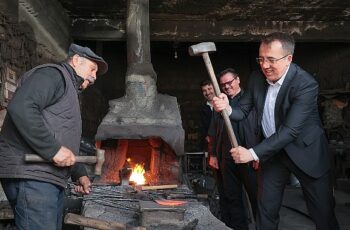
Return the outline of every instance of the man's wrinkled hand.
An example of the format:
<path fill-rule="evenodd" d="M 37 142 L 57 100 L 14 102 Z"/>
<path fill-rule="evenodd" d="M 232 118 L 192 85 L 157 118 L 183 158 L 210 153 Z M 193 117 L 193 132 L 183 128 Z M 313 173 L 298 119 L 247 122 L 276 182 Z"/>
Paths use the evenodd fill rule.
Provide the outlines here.
<path fill-rule="evenodd" d="M 74 188 L 75 192 L 85 195 L 89 194 L 92 190 L 91 186 L 91 182 L 89 178 L 87 176 L 83 176 L 79 178 L 78 183 L 78 184 L 74 186 Z"/>
<path fill-rule="evenodd" d="M 219 169 L 219 166 L 217 158 L 213 156 L 209 156 L 209 165 L 210 167 L 215 169 Z"/>
<path fill-rule="evenodd" d="M 252 155 L 249 150 L 243 147 L 239 146 L 235 148 L 232 148 L 230 151 L 233 158 L 236 164 L 237 163 L 246 163 L 254 160 L 254 159 Z"/>
<path fill-rule="evenodd" d="M 61 167 L 65 167 L 70 166 L 75 164 L 76 160 L 75 156 L 73 152 L 67 148 L 63 146 L 59 149 L 59 150 L 55 155 L 53 158 L 53 161 L 56 166 Z"/>
<path fill-rule="evenodd" d="M 213 100 L 213 105 L 214 109 L 216 112 L 220 112 L 225 109 L 228 109 L 229 105 L 229 103 L 228 98 L 226 94 L 221 93 L 218 97 L 214 97 Z"/>

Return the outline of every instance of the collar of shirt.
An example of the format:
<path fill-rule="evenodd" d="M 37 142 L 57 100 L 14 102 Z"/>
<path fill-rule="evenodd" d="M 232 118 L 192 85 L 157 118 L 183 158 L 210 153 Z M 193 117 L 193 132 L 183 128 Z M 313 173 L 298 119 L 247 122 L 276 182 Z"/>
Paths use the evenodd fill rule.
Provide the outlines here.
<path fill-rule="evenodd" d="M 233 96 L 228 96 L 228 98 L 233 99 L 237 97 L 239 98 L 241 96 L 242 92 L 241 88 L 240 88 L 237 93 Z"/>
<path fill-rule="evenodd" d="M 63 62 L 62 65 L 63 66 L 65 67 L 71 76 L 71 80 L 72 80 L 75 90 L 76 88 L 77 93 L 79 93 L 81 92 L 80 87 L 84 81 L 84 79 L 82 77 L 78 76 L 76 72 L 72 66 L 65 62 Z"/>
<path fill-rule="evenodd" d="M 211 103 L 208 101 L 206 101 L 206 105 L 208 105 L 213 112 L 213 107 L 212 103 Z"/>

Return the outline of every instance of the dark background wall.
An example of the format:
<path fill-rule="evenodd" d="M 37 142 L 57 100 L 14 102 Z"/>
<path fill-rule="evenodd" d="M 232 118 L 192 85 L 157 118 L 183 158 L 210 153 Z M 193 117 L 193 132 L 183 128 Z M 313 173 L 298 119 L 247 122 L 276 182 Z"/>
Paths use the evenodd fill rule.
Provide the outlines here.
<path fill-rule="evenodd" d="M 44 63 L 51 62 L 57 58 L 54 53 L 50 52 L 41 45 L 36 42 L 34 33 L 26 22 L 18 22 L 17 9 L 15 3 L 7 8 L 5 2 L 1 2 L 0 5 L 0 112 L 1 114 L 6 112 L 5 108 L 11 96 L 4 96 L 12 94 L 16 86 L 15 83 L 23 73 L 37 65 Z M 10 74 L 14 80 L 12 84 L 8 82 Z M 3 116 L 0 115 L 0 128 L 2 125 Z M 5 83 L 9 84 L 13 87 L 5 87 Z M 8 9 L 5 13 L 3 8 Z"/>
<path fill-rule="evenodd" d="M 152 62 L 158 75 L 157 83 L 159 92 L 177 97 L 183 121 L 183 126 L 186 132 L 186 151 L 200 151 L 199 122 L 199 107 L 204 101 L 198 84 L 209 77 L 201 57 L 189 57 L 187 50 L 192 43 L 178 42 L 162 42 L 158 41 L 151 43 Z M 51 50 L 36 41 L 38 33 L 32 30 L 25 20 L 19 24 L 19 1 L 3 0 L 0 3 L 0 76 L 3 83 L 7 69 L 13 70 L 18 77 L 24 72 L 35 66 L 35 65 L 58 60 L 57 52 Z M 126 60 L 126 43 L 122 41 L 75 41 L 79 44 L 88 46 L 104 57 L 110 63 L 110 69 L 108 73 L 97 80 L 95 85 L 82 94 L 82 102 L 83 132 L 84 136 L 93 139 L 98 125 L 108 110 L 108 101 L 124 96 L 124 80 L 127 67 Z M 319 81 L 321 90 L 332 90 L 337 89 L 350 90 L 350 43 L 328 43 L 313 42 L 305 43 L 297 42 L 295 61 L 312 74 Z M 216 72 L 228 67 L 233 67 L 240 73 L 242 86 L 244 87 L 250 72 L 258 67 L 255 61 L 258 51 L 258 42 L 222 42 L 216 43 L 218 51 L 210 55 Z M 329 38 L 332 39 L 331 34 L 321 30 L 323 35 L 317 35 L 319 41 L 325 41 Z M 335 92 L 334 94 L 342 99 L 347 100 L 349 90 L 342 93 Z M 312 41 L 312 37 L 295 37 L 304 41 Z M 349 112 L 345 111 L 346 122 L 350 120 Z M 4 92 L 4 84 L 1 84 L 0 94 Z M 3 99 L 3 94 L 0 98 L 0 106 Z M 176 49 L 178 58 L 174 58 Z M 39 10 L 44 16 L 48 12 L 43 12 Z M 231 39 L 229 37 L 225 37 L 226 41 Z M 324 99 L 325 95 L 319 98 Z M 193 27 L 192 23 L 189 28 Z"/>
<path fill-rule="evenodd" d="M 200 82 L 209 77 L 201 57 L 189 57 L 187 49 L 194 43 L 174 42 L 151 42 L 152 63 L 158 76 L 157 84 L 159 92 L 177 97 L 186 134 L 185 150 L 188 152 L 201 150 L 201 138 L 199 134 L 199 107 L 204 102 L 199 86 Z M 123 96 L 125 88 L 124 83 L 127 66 L 126 59 L 126 43 L 113 41 L 100 42 L 92 41 L 74 41 L 79 44 L 88 46 L 104 57 L 109 63 L 110 70 L 106 75 L 99 78 L 94 86 L 90 88 L 82 94 L 82 101 L 83 133 L 85 137 L 93 139 L 99 124 L 108 110 L 108 101 Z M 0 72 L 2 81 L 6 73 L 6 67 L 14 70 L 18 77 L 24 72 L 38 64 L 49 62 L 58 58 L 53 53 L 44 48 L 35 41 L 34 35 L 29 26 L 18 22 L 16 10 L 8 10 L 6 15 L 1 12 L 0 23 Z M 320 84 L 320 90 L 350 89 L 350 43 L 301 43 L 297 42 L 294 61 L 300 65 L 314 76 Z M 228 67 L 233 67 L 240 73 L 242 86 L 245 86 L 250 72 L 259 66 L 254 62 L 258 52 L 258 42 L 248 42 L 237 43 L 230 42 L 216 43 L 217 52 L 210 54 L 216 73 Z M 344 93 L 334 93 L 343 99 L 348 100 L 348 90 Z M 346 122 L 350 120 L 350 112 L 345 108 L 344 114 Z M 1 84 L 1 94 L 4 89 L 4 84 Z M 175 50 L 178 54 L 175 59 Z M 325 99 L 322 95 L 319 99 Z"/>
<path fill-rule="evenodd" d="M 199 86 L 200 82 L 205 79 L 209 79 L 205 66 L 201 57 L 192 57 L 188 55 L 188 47 L 193 43 L 153 42 L 151 42 L 152 63 L 157 74 L 157 85 L 159 93 L 168 94 L 177 98 L 181 113 L 186 136 L 185 150 L 188 152 L 201 150 L 199 131 L 199 107 L 204 102 Z M 76 43 L 89 46 L 93 49 L 99 47 L 100 54 L 109 62 L 109 70 L 106 75 L 98 78 L 96 85 L 88 89 L 83 95 L 83 103 L 84 135 L 92 139 L 99 123 L 108 109 L 108 100 L 124 96 L 124 79 L 127 67 L 126 60 L 126 42 L 106 42 L 100 43 L 84 41 L 76 41 Z M 294 61 L 314 76 L 320 84 L 320 90 L 333 89 L 348 89 L 350 82 L 350 43 L 297 43 Z M 233 67 L 240 73 L 241 83 L 244 88 L 250 72 L 258 67 L 254 59 L 258 54 L 258 43 L 234 43 L 226 42 L 224 43 L 216 43 L 217 52 L 210 54 L 212 62 L 216 73 L 228 67 Z M 177 50 L 177 59 L 173 56 Z"/>

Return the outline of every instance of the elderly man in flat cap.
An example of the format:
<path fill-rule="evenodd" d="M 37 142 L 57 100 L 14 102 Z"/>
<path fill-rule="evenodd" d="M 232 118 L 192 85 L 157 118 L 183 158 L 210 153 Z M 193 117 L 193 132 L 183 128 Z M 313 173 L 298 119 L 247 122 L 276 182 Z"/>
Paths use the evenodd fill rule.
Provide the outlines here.
<path fill-rule="evenodd" d="M 87 47 L 72 44 L 69 49 L 68 57 L 65 62 L 58 64 L 46 64 L 33 68 L 22 76 L 20 84 L 8 105 L 7 112 L 0 136 L 0 178 L 2 186 L 14 212 L 16 226 L 18 230 L 26 229 L 35 230 L 60 230 L 62 226 L 64 191 L 69 176 L 78 183 L 76 191 L 87 195 L 91 189 L 91 184 L 83 165 L 75 164 L 75 155 L 79 152 L 82 124 L 78 96 L 79 92 L 95 82 L 97 76 L 105 73 L 109 67 L 103 58 L 97 55 Z M 29 163 L 24 161 L 24 154 L 37 154 L 51 163 Z"/>

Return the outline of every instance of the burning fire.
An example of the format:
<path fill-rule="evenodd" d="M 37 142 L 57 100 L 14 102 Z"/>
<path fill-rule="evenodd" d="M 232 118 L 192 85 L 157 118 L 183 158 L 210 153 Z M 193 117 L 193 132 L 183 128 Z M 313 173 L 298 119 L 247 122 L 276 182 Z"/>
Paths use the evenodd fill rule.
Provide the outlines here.
<path fill-rule="evenodd" d="M 146 180 L 144 176 L 145 172 L 144 166 L 140 164 L 136 164 L 132 171 L 132 173 L 130 177 L 129 181 L 133 181 L 134 182 L 138 185 L 144 185 L 146 182 Z"/>

